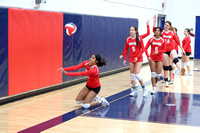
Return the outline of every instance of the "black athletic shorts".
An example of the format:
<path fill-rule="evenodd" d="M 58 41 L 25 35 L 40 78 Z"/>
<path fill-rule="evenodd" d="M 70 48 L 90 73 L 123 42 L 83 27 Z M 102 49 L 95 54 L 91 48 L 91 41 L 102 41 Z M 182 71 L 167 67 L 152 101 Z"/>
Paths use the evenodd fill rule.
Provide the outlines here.
<path fill-rule="evenodd" d="M 170 55 L 171 51 L 166 52 L 164 53 L 167 54 L 170 58 Z"/>
<path fill-rule="evenodd" d="M 186 54 L 186 56 L 190 56 L 191 52 L 185 52 Z M 184 55 L 185 55 L 185 54 L 184 53 Z"/>
<path fill-rule="evenodd" d="M 86 86 L 88 89 L 93 91 L 97 94 L 100 92 L 101 86 L 97 87 L 98 88 L 94 88 L 88 87 L 86 84 Z"/>
<path fill-rule="evenodd" d="M 157 62 L 163 62 L 163 61 L 154 61 L 155 62 L 157 63 Z M 153 61 L 153 60 L 152 60 Z"/>

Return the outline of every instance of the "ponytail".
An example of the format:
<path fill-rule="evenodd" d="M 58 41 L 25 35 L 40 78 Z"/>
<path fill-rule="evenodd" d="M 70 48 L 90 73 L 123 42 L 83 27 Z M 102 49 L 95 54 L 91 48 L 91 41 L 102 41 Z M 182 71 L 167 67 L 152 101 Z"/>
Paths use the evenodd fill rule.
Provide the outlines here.
<path fill-rule="evenodd" d="M 131 27 L 133 27 L 135 29 L 136 33 L 136 46 L 138 46 L 139 41 L 139 37 L 138 28 L 134 26 L 131 26 L 130 25 L 129 31 Z"/>
<path fill-rule="evenodd" d="M 95 54 L 96 61 L 98 61 L 97 64 L 97 66 L 102 66 L 106 65 L 106 62 L 104 58 L 100 58 L 102 57 L 98 54 Z"/>
<path fill-rule="evenodd" d="M 190 32 L 192 31 L 188 28 L 184 29 L 188 31 L 186 32 L 188 32 L 190 36 L 195 37 L 195 34 Z"/>
<path fill-rule="evenodd" d="M 139 34 L 137 30 L 136 35 L 136 46 L 138 46 L 139 40 Z"/>
<path fill-rule="evenodd" d="M 190 34 L 189 32 L 190 36 L 195 37 L 195 34 L 190 32 Z"/>

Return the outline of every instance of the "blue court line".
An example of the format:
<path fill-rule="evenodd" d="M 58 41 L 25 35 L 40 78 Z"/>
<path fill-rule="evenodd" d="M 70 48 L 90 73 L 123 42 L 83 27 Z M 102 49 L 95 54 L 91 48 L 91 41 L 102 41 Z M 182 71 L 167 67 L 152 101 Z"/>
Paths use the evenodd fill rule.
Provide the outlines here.
<path fill-rule="evenodd" d="M 67 113 L 59 116 L 57 117 L 44 122 L 28 128 L 18 132 L 19 133 L 39 133 L 43 131 L 58 125 L 62 123 L 72 119 L 78 116 L 81 116 L 86 114 L 91 111 L 93 111 L 102 107 L 103 106 L 94 106 L 96 107 L 91 107 L 88 111 L 88 109 L 79 108 L 70 112 Z M 118 101 L 119 100 L 125 96 L 126 96 L 132 91 L 129 89 L 126 90 L 113 95 L 106 98 L 109 103 L 115 102 L 117 98 Z M 145 83 L 146 87 L 147 86 L 151 85 L 151 81 L 150 80 L 146 82 Z"/>

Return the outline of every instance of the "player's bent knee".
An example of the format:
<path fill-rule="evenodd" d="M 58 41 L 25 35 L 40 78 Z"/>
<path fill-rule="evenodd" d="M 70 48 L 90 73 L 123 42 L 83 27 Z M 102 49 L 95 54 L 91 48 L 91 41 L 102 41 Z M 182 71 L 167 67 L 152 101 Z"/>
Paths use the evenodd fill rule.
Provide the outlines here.
<path fill-rule="evenodd" d="M 156 72 L 151 72 L 151 77 L 154 78 L 156 77 Z"/>
<path fill-rule="evenodd" d="M 190 66 L 190 62 L 186 62 L 186 64 L 185 62 L 186 66 Z"/>
<path fill-rule="evenodd" d="M 130 74 L 131 81 L 137 80 L 136 79 L 135 74 L 133 73 Z"/>
<path fill-rule="evenodd" d="M 169 70 L 169 66 L 163 66 L 164 71 L 168 71 Z"/>
<path fill-rule="evenodd" d="M 157 73 L 156 78 L 160 79 L 161 75 L 162 74 L 158 74 Z"/>
<path fill-rule="evenodd" d="M 172 65 L 169 65 L 168 69 L 170 70 L 168 71 L 172 71 L 173 70 Z"/>
<path fill-rule="evenodd" d="M 174 58 L 173 61 L 175 64 L 179 62 L 178 58 Z"/>
<path fill-rule="evenodd" d="M 88 103 L 84 104 L 82 104 L 82 107 L 85 108 L 89 108 L 90 106 L 90 104 Z"/>
<path fill-rule="evenodd" d="M 136 73 L 136 79 L 137 77 L 138 81 L 142 80 L 142 77 L 139 72 L 137 75 Z"/>

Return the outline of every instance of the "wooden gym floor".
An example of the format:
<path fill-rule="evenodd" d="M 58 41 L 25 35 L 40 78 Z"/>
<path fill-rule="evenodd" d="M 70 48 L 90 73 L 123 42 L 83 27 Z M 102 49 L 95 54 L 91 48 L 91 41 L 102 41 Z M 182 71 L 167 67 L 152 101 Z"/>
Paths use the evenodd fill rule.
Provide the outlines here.
<path fill-rule="evenodd" d="M 182 76 L 175 74 L 174 85 L 167 88 L 164 87 L 164 83 L 160 81 L 158 84 L 158 91 L 156 95 L 148 95 L 147 98 L 143 98 L 142 95 L 141 87 L 139 87 L 137 97 L 129 97 L 130 89 L 130 76 L 129 71 L 126 71 L 105 77 L 99 79 L 103 87 L 102 88 L 98 96 L 105 96 L 110 103 L 110 107 L 99 107 L 88 109 L 88 110 L 80 108 L 80 105 L 75 104 L 75 98 L 78 93 L 85 83 L 82 83 L 62 89 L 32 97 L 0 106 L 0 133 L 14 133 L 18 132 L 23 133 L 35 133 L 39 132 L 46 133 L 66 133 L 64 132 L 77 133 L 83 132 L 90 133 L 102 132 L 126 133 L 130 132 L 141 133 L 188 133 L 188 132 L 195 133 L 199 133 L 200 131 L 200 73 L 200 60 L 191 60 L 192 76 Z M 152 90 L 150 79 L 151 73 L 148 65 L 142 67 L 141 74 L 148 90 Z"/>

